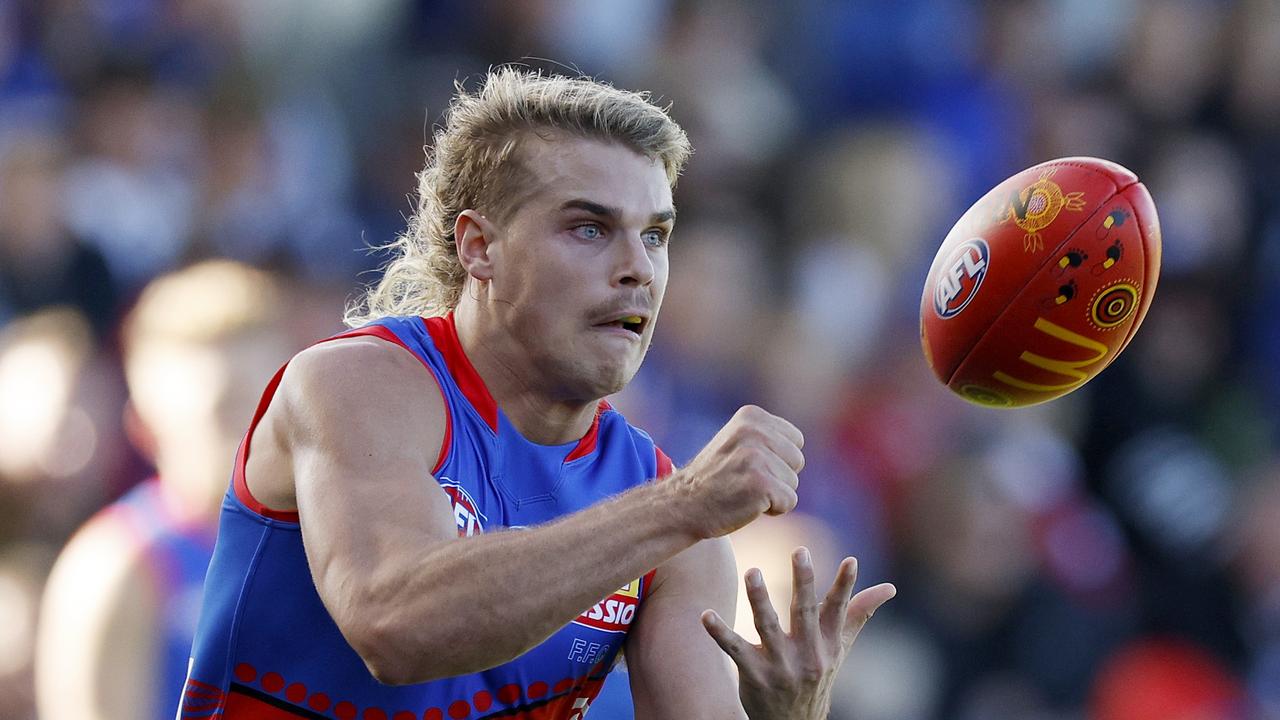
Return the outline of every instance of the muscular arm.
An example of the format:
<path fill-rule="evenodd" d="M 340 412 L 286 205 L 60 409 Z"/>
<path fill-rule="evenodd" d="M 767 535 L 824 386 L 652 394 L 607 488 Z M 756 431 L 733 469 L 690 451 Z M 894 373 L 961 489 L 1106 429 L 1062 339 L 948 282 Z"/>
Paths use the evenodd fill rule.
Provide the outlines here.
<path fill-rule="evenodd" d="M 636 714 L 639 720 L 674 720 L 682 718 L 737 719 L 745 717 L 738 696 L 738 688 L 729 659 L 703 629 L 699 618 L 705 609 L 714 609 L 723 617 L 733 617 L 737 597 L 735 561 L 727 538 L 718 538 L 701 542 L 684 551 L 657 570 L 654 593 L 645 601 L 642 612 L 628 638 L 626 656 Z"/>
<path fill-rule="evenodd" d="M 699 538 L 673 508 L 681 507 L 679 479 L 644 486 L 551 524 L 516 533 L 497 532 L 459 540 L 447 496 L 429 477 L 444 432 L 445 414 L 442 397 L 433 380 L 411 354 L 374 340 L 330 342 L 299 355 L 286 372 L 267 433 L 264 452 L 279 452 L 292 479 L 311 572 L 319 594 L 341 631 L 380 681 L 401 684 L 478 671 L 512 659 L 538 644 L 602 597 L 693 544 Z"/>

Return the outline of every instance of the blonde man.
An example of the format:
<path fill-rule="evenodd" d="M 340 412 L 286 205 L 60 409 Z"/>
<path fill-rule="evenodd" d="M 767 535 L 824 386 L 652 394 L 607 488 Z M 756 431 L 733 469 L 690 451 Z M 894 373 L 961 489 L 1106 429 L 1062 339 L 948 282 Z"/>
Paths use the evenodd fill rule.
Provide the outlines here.
<path fill-rule="evenodd" d="M 147 287 L 124 324 L 121 336 L 130 399 L 127 411 L 132 438 L 157 467 L 157 476 L 141 483 L 82 527 L 60 555 L 46 589 L 39 628 L 36 683 L 41 718 L 87 720 L 174 718 L 196 624 L 204 577 L 213 548 L 220 503 L 228 482 L 234 450 L 257 397 L 254 391 L 296 349 L 283 331 L 284 297 L 273 276 L 229 261 L 209 261 L 160 277 Z"/>
<path fill-rule="evenodd" d="M 675 219 L 671 190 L 690 150 L 683 131 L 645 97 L 582 78 L 547 77 L 507 68 L 490 73 L 478 92 L 458 91 L 420 179 L 418 208 L 382 281 L 347 318 L 357 329 L 300 353 L 270 384 L 237 458 L 234 486 L 225 506 L 183 705 L 183 717 L 582 718 L 625 643 L 637 715 L 650 718 L 825 718 L 831 679 L 865 619 L 894 592 L 887 584 L 852 594 L 856 569 L 849 558 L 819 606 L 807 551 L 796 552 L 791 634 L 782 633 L 758 572 L 747 573 L 747 589 L 764 645 L 753 647 L 726 626 L 736 601 L 733 559 L 724 536 L 765 513 L 783 514 L 795 506 L 803 437 L 789 422 L 753 407 L 743 408 L 687 467 L 676 470 L 651 440 L 602 400 L 632 379 L 650 342 L 668 278 L 667 245 Z"/>

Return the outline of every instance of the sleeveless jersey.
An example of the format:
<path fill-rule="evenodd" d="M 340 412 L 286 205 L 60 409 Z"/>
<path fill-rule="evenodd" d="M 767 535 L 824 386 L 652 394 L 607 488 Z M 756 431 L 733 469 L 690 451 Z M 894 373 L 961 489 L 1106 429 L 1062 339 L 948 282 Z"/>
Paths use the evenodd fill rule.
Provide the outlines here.
<path fill-rule="evenodd" d="M 222 506 L 218 539 L 208 577 L 179 718 L 271 719 L 300 717 L 375 720 L 498 718 L 573 720 L 583 717 L 610 669 L 652 584 L 652 572 L 625 585 L 521 657 L 486 671 L 407 686 L 385 686 L 376 681 L 326 611 L 311 580 L 297 514 L 271 510 L 252 498 L 243 475 L 253 430 L 264 413 L 283 373 L 283 367 L 269 384 L 237 456 L 231 485 Z M 671 471 L 670 462 L 646 435 L 602 401 L 590 430 L 579 442 L 556 446 L 535 445 L 522 437 L 503 415 L 462 350 L 451 315 L 444 318 L 388 318 L 337 337 L 375 336 L 411 351 L 435 378 L 444 397 L 448 418 L 446 435 L 432 476 L 451 499 L 459 536 L 538 525 L 578 510 Z M 548 567 L 547 581 L 573 582 Z"/>

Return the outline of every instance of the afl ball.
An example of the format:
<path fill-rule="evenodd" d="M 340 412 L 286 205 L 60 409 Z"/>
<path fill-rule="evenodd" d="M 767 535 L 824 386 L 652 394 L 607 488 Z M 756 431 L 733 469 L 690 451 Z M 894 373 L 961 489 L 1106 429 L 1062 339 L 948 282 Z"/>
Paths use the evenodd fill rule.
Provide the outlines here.
<path fill-rule="evenodd" d="M 1131 341 L 1150 306 L 1160 272 L 1161 244 L 1157 213 L 1149 193 L 1134 173 L 1110 161 L 1074 156 L 1042 163 L 1011 176 L 977 201 L 954 225 L 936 254 L 924 285 L 919 318 L 924 356 L 938 380 L 967 401 L 986 406 L 1008 408 L 1038 404 L 1074 391 L 1108 366 Z"/>

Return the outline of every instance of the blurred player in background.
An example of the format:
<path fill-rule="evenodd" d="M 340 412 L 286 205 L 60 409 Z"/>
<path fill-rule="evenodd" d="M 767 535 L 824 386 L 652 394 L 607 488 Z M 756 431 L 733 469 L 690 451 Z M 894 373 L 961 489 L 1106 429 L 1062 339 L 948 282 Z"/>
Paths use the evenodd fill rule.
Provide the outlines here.
<path fill-rule="evenodd" d="M 230 475 L 230 460 L 257 395 L 250 389 L 262 383 L 294 350 L 282 323 L 286 313 L 283 290 L 268 273 L 228 261 L 207 261 L 156 279 L 145 290 L 123 325 L 122 346 L 130 396 L 126 422 L 135 445 L 155 464 L 157 474 L 96 515 L 74 536 L 57 561 L 44 597 L 37 647 L 37 700 L 42 719 L 172 718 L 176 711 L 199 608 L 200 593 L 216 535 L 218 508 Z"/>
<path fill-rule="evenodd" d="M 742 408 L 688 466 L 676 471 L 651 439 L 601 400 L 629 383 L 649 347 L 668 278 L 667 243 L 675 221 L 671 190 L 690 150 L 683 131 L 647 98 L 581 78 L 546 77 L 509 68 L 491 72 L 479 92 L 458 91 L 419 183 L 420 206 L 379 286 L 347 318 L 357 329 L 301 352 L 272 380 L 240 450 L 210 572 L 180 716 L 391 718 L 582 718 L 625 643 L 636 712 L 654 718 L 826 718 L 832 680 L 862 625 L 895 591 L 884 584 L 853 594 L 857 564 L 846 558 L 820 605 L 808 550 L 794 552 L 791 632 L 783 632 L 758 570 L 747 573 L 747 593 L 763 643 L 754 646 L 727 627 L 736 607 L 735 565 L 725 535 L 765 514 L 784 514 L 795 507 L 804 436 L 789 422 L 755 407 Z"/>

